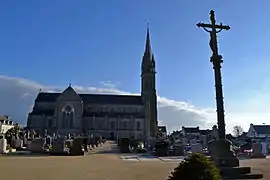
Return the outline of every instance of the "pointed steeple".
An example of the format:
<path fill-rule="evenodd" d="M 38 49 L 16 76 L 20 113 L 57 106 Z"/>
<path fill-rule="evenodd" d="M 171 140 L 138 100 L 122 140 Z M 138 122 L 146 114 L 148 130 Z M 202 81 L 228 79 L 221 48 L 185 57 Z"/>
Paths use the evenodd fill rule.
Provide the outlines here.
<path fill-rule="evenodd" d="M 151 56 L 151 52 L 152 54 L 151 49 L 150 37 L 149 33 L 150 35 L 149 30 L 149 26 L 148 24 L 147 31 L 146 39 L 145 50 L 145 54 L 149 55 L 150 56 Z"/>
<path fill-rule="evenodd" d="M 150 37 L 150 33 L 149 26 L 148 24 L 147 29 L 146 38 L 145 49 L 142 62 L 142 73 L 145 72 L 155 72 L 155 62 L 153 54 L 151 48 Z"/>

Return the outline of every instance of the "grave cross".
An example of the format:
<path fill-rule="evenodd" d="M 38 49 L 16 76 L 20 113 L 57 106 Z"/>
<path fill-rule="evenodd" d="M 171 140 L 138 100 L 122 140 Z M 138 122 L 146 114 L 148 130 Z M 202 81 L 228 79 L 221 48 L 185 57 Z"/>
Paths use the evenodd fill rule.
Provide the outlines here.
<path fill-rule="evenodd" d="M 209 44 L 213 54 L 211 55 L 214 56 L 218 56 L 217 36 L 217 33 L 221 32 L 223 30 L 229 30 L 230 28 L 230 26 L 222 25 L 222 23 L 219 24 L 221 25 L 217 25 L 216 22 L 215 18 L 215 14 L 213 10 L 211 10 L 210 13 L 210 18 L 211 24 L 199 23 L 197 25 L 198 27 L 202 27 L 204 30 L 210 34 L 210 40 Z M 210 30 L 206 29 L 208 28 L 212 30 Z"/>
<path fill-rule="evenodd" d="M 210 18 L 211 24 L 199 23 L 196 25 L 200 28 L 201 27 L 207 32 L 210 34 L 210 40 L 209 44 L 213 53 L 210 62 L 212 62 L 214 67 L 215 83 L 216 96 L 217 114 L 218 129 L 219 139 L 225 139 L 225 125 L 224 110 L 223 93 L 221 75 L 221 70 L 222 56 L 218 54 L 217 37 L 217 33 L 221 32 L 223 30 L 229 30 L 230 28 L 229 26 L 225 26 L 221 23 L 220 25 L 216 25 L 215 16 L 214 12 L 212 9 L 210 12 Z"/>

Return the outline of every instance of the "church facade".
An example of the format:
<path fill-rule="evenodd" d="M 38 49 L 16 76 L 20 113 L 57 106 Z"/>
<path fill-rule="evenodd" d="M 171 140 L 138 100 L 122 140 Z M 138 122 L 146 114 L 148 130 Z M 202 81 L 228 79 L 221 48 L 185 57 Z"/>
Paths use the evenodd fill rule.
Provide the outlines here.
<path fill-rule="evenodd" d="M 151 49 L 149 33 L 149 29 L 147 29 L 146 43 L 141 68 L 141 95 L 119 95 L 97 94 L 79 94 L 70 86 L 61 93 L 40 92 L 37 96 L 35 100 L 32 112 L 28 113 L 27 127 L 42 132 L 53 132 L 65 135 L 69 133 L 81 133 L 98 134 L 110 139 L 115 139 L 124 137 L 140 139 L 151 138 L 155 138 L 157 134 L 157 112 L 156 79 L 155 63 L 154 56 Z"/>

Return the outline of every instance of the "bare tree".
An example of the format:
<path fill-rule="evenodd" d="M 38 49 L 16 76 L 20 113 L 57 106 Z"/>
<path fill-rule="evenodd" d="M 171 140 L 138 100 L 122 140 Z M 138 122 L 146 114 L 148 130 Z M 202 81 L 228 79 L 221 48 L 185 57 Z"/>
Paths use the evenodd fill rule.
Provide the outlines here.
<path fill-rule="evenodd" d="M 243 130 L 242 126 L 238 125 L 235 125 L 233 128 L 233 133 L 235 137 L 238 137 L 242 135 L 243 134 Z"/>

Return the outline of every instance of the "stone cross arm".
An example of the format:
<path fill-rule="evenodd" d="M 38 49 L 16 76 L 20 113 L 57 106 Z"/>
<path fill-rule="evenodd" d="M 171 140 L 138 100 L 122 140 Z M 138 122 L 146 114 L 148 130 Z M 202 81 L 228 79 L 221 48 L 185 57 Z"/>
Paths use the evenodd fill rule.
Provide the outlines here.
<path fill-rule="evenodd" d="M 223 30 L 223 29 L 226 30 L 230 30 L 230 26 L 219 24 L 221 25 L 218 25 L 214 24 L 216 25 L 201 23 L 197 23 L 198 28 L 199 27 L 208 28 L 213 28 Z"/>

